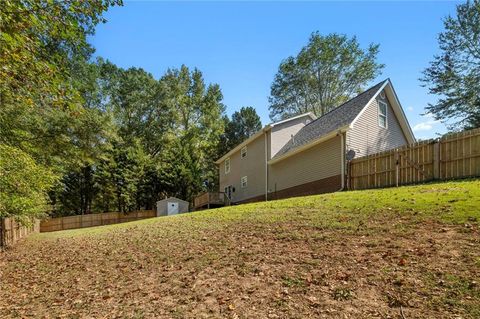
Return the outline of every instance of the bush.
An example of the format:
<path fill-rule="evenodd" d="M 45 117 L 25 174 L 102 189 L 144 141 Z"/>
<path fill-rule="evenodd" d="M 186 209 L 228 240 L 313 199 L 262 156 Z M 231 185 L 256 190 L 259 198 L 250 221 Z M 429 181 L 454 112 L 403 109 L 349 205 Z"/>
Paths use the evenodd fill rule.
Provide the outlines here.
<path fill-rule="evenodd" d="M 32 218 L 42 217 L 49 209 L 49 205 L 47 192 L 50 190 L 56 180 L 55 176 L 49 169 L 37 164 L 33 158 L 21 150 L 4 144 L 0 144 L 0 218 L 14 216 L 21 222 L 26 223 Z"/>

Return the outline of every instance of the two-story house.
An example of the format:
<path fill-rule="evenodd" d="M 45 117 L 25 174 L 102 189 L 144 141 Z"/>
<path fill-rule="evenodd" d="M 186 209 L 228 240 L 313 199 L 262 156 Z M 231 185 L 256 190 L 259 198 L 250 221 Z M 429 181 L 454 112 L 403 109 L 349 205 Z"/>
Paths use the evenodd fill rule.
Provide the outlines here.
<path fill-rule="evenodd" d="M 345 187 L 346 165 L 346 153 L 353 150 L 357 156 L 363 156 L 395 148 L 415 142 L 415 138 L 390 80 L 386 79 L 317 119 L 312 113 L 303 114 L 282 121 L 270 124 L 230 151 L 215 162 L 219 166 L 220 191 L 224 191 L 233 203 L 241 203 L 331 192 L 341 190 Z"/>

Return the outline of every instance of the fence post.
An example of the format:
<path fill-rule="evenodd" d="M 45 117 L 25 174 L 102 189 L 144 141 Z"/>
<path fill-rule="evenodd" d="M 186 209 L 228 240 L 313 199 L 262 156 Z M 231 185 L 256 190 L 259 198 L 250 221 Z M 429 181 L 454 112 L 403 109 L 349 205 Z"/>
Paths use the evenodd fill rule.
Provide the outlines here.
<path fill-rule="evenodd" d="M 0 218 L 0 248 L 1 248 L 5 246 L 5 238 L 4 240 L 5 234 L 5 225 L 4 227 L 5 220 L 4 218 Z"/>
<path fill-rule="evenodd" d="M 433 179 L 436 180 L 441 178 L 440 173 L 440 145 L 441 141 L 440 140 L 436 140 L 434 143 L 433 148 Z"/>
<path fill-rule="evenodd" d="M 347 165 L 346 166 L 347 172 L 346 176 L 347 180 L 346 186 L 347 190 L 351 190 L 351 185 L 350 187 L 351 181 L 351 161 L 347 161 Z"/>
<path fill-rule="evenodd" d="M 399 185 L 399 154 L 397 149 L 395 149 L 394 157 L 395 161 L 395 184 L 397 188 Z"/>

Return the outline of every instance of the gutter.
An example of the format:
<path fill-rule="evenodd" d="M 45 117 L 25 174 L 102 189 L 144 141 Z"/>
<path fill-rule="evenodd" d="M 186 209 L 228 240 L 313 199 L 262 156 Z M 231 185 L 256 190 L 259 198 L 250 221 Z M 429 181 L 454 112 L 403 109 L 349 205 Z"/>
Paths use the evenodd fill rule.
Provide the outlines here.
<path fill-rule="evenodd" d="M 265 148 L 265 201 L 268 201 L 268 136 L 267 131 L 264 132 Z"/>

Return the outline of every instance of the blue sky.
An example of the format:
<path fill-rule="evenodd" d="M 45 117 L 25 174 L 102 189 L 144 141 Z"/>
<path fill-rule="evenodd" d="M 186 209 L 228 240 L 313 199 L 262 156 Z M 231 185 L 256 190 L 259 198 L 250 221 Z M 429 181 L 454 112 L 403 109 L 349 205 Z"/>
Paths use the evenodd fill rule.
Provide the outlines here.
<path fill-rule="evenodd" d="M 333 32 L 356 36 L 364 49 L 371 43 L 380 43 L 378 61 L 386 65 L 382 75 L 375 79 L 371 84 L 389 77 L 392 81 L 412 127 L 417 138 L 429 138 L 445 131 L 445 125 L 422 115 L 425 105 L 436 100 L 434 96 L 429 95 L 418 79 L 422 71 L 438 50 L 437 35 L 443 29 L 442 18 L 455 12 L 456 2 L 228 2 L 198 2 L 126 1 L 123 7 L 112 8 L 106 13 L 107 23 L 98 26 L 96 33 L 90 40 L 96 50 L 96 54 L 110 60 L 121 67 L 142 67 L 159 79 L 168 68 L 178 67 L 182 64 L 198 68 L 202 71 L 207 82 L 219 83 L 229 115 L 243 106 L 252 106 L 256 108 L 264 124 L 268 123 L 268 99 L 271 83 L 281 61 L 291 55 L 295 55 L 307 42 L 310 34 L 315 31 L 325 34 Z"/>

